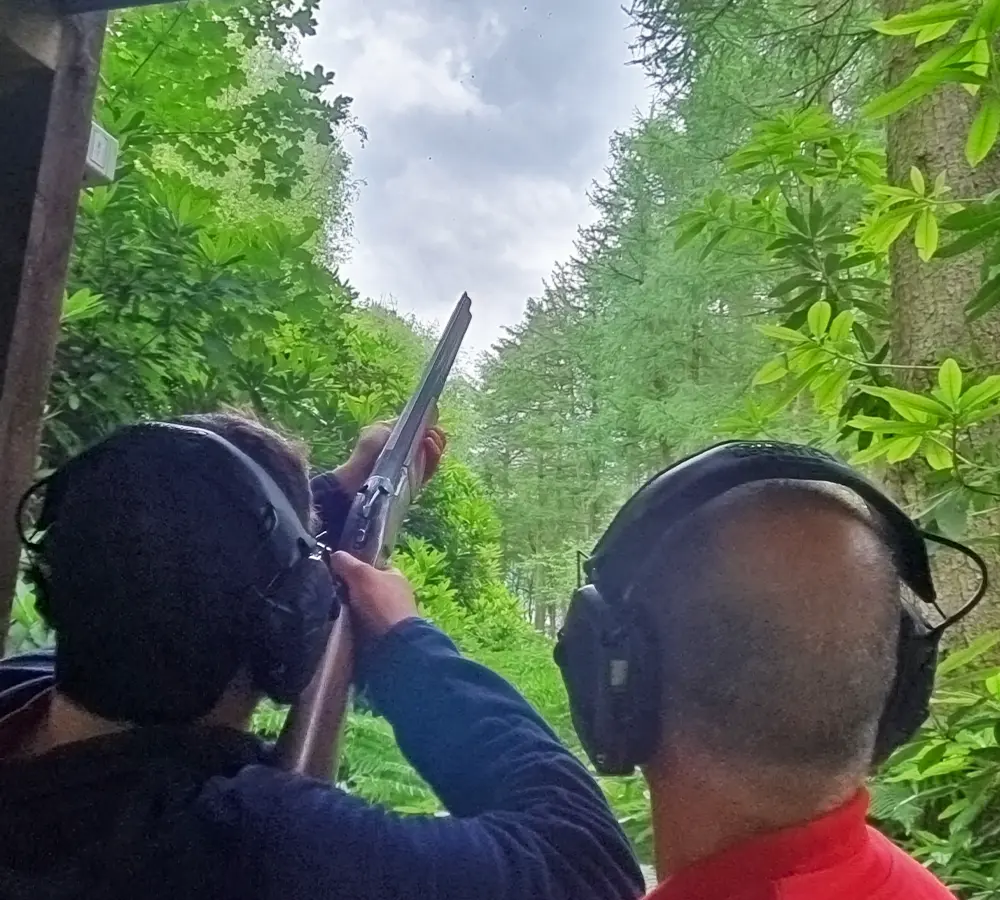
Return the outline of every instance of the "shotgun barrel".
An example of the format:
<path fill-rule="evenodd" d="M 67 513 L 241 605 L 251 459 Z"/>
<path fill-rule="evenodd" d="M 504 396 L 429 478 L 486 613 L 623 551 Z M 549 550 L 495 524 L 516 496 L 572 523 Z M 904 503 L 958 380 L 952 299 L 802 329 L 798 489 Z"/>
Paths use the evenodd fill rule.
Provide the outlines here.
<path fill-rule="evenodd" d="M 339 547 L 372 566 L 386 567 L 407 510 L 423 480 L 423 459 L 420 449 L 426 430 L 436 424 L 438 400 L 452 369 L 471 320 L 471 299 L 463 293 L 434 351 L 415 393 L 411 396 L 374 465 L 371 474 L 352 502 Z M 342 604 L 341 612 L 332 629 L 323 658 L 310 685 L 290 711 L 276 748 L 281 764 L 290 771 L 322 779 L 334 776 L 339 756 L 339 744 L 353 680 L 353 641 L 347 605 Z"/>

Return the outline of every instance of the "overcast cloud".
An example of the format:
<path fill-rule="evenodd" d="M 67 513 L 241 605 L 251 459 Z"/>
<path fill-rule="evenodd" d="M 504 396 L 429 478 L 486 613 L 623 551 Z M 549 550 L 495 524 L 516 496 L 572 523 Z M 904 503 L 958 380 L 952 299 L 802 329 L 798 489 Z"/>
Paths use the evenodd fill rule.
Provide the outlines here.
<path fill-rule="evenodd" d="M 570 255 L 577 227 L 592 219 L 585 193 L 604 168 L 611 132 L 629 126 L 635 110 L 647 102 L 641 70 L 629 65 L 627 21 L 617 0 L 553 0 L 543 3 L 496 0 L 323 0 L 317 35 L 302 48 L 307 66 L 320 62 L 337 73 L 336 89 L 355 98 L 353 112 L 370 136 L 365 147 L 352 146 L 355 177 L 364 180 L 355 209 L 354 248 L 344 271 L 362 295 L 395 301 L 399 309 L 441 324 L 462 290 L 473 296 L 475 313 L 467 345 L 483 351 L 520 317 L 527 297 L 537 295 L 554 264 Z"/>

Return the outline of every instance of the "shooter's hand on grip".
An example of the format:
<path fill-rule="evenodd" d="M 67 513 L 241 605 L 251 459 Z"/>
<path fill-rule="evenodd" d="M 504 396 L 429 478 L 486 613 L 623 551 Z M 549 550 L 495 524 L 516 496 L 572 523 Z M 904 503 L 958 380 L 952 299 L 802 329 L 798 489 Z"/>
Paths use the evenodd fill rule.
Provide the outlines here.
<path fill-rule="evenodd" d="M 380 570 L 368 565 L 345 552 L 336 552 L 331 559 L 331 567 L 346 585 L 349 598 L 348 604 L 352 614 L 352 623 L 363 640 L 377 639 L 405 620 L 419 616 L 413 591 L 407 579 L 396 569 Z"/>

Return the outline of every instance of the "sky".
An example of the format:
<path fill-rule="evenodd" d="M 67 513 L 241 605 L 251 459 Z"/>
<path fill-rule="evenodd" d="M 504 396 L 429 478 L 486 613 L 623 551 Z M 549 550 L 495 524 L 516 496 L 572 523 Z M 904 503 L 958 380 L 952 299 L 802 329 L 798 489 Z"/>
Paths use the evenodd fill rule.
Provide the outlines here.
<path fill-rule="evenodd" d="M 585 192 L 606 166 L 611 133 L 630 126 L 636 111 L 649 105 L 645 81 L 640 68 L 628 65 L 630 32 L 618 0 L 521 0 L 322 0 L 317 33 L 302 46 L 303 61 L 310 67 L 320 63 L 336 72 L 335 89 L 354 98 L 353 113 L 369 135 L 364 146 L 349 140 L 354 177 L 362 181 L 355 205 L 351 256 L 342 269 L 361 296 L 394 303 L 397 309 L 441 327 L 463 290 L 472 296 L 475 313 L 465 346 L 474 353 L 486 349 L 521 317 L 527 298 L 538 295 L 555 264 L 570 257 L 577 228 L 593 220 Z"/>

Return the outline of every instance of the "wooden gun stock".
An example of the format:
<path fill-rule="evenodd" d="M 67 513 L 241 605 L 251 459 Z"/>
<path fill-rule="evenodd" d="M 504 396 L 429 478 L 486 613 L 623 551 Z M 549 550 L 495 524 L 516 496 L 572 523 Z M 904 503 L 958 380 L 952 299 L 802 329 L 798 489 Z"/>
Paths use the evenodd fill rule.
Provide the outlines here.
<path fill-rule="evenodd" d="M 326 780 L 336 776 L 340 744 L 354 676 L 354 640 L 349 611 L 344 604 L 332 629 L 325 651 L 313 680 L 290 711 L 276 746 L 277 754 L 283 768 L 301 775 Z"/>

